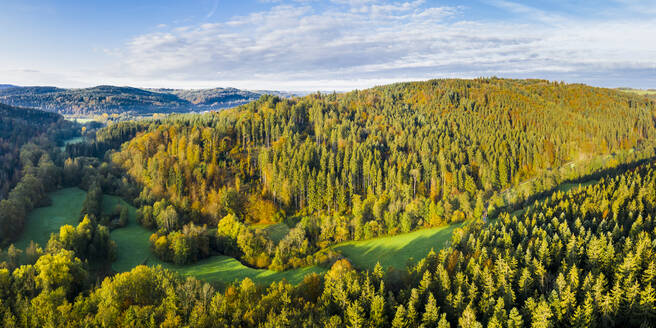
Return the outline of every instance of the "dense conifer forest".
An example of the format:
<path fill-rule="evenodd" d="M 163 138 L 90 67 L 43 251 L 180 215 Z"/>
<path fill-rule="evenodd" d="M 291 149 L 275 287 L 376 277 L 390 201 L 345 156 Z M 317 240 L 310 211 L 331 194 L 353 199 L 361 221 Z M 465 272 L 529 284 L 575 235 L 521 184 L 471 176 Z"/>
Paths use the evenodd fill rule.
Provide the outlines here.
<path fill-rule="evenodd" d="M 477 80 L 443 80 L 393 85 L 345 94 L 314 95 L 290 100 L 266 96 L 254 103 L 213 114 L 174 117 L 167 120 L 116 125 L 103 132 L 122 140 L 133 136 L 135 130 L 144 130 L 112 156 L 112 160 L 143 186 L 139 199 L 142 224 L 158 231 L 151 240 L 156 254 L 166 261 L 184 263 L 208 256 L 210 251 L 198 252 L 193 238 L 189 236 L 187 255 L 177 253 L 173 249 L 183 230 L 195 234 L 207 234 L 199 225 L 219 226 L 217 251 L 239 257 L 245 264 L 277 270 L 308 265 L 321 260 L 308 257 L 329 245 L 348 240 L 359 240 L 463 221 L 467 218 L 479 218 L 486 213 L 552 188 L 572 175 L 561 176 L 551 172 L 563 166 L 577 166 L 577 174 L 592 173 L 591 159 L 613 154 L 631 154 L 614 158 L 617 163 L 654 155 L 654 101 L 609 90 L 532 80 L 481 79 Z M 291 233 L 278 246 L 248 228 L 249 224 L 280 222 L 291 217 L 301 218 Z M 502 192 L 525 181 L 532 183 L 513 199 L 502 200 Z"/>
<path fill-rule="evenodd" d="M 0 319 L 5 327 L 567 327 L 650 327 L 656 324 L 656 101 L 648 96 L 608 89 L 538 80 L 487 79 L 443 80 L 395 84 L 341 94 L 314 94 L 299 98 L 262 97 L 251 103 L 219 112 L 115 123 L 97 131 L 85 131 L 88 141 L 60 147 L 62 138 L 80 135 L 80 126 L 42 112 L 1 107 L 8 114 L 0 116 L 0 142 L 15 154 L 2 158 L 12 170 L 0 202 L 1 251 L 0 256 Z M 325 274 L 309 274 L 297 286 L 284 281 L 265 286 L 247 279 L 228 285 L 214 285 L 158 267 L 140 265 L 128 272 L 114 274 L 109 267 L 116 258 L 116 246 L 109 231 L 127 225 L 127 208 L 117 207 L 111 215 L 102 214 L 102 194 L 119 195 L 137 208 L 137 222 L 151 231 L 150 252 L 161 260 L 183 266 L 217 254 L 231 256 L 250 267 L 279 271 L 316 265 L 326 268 Z M 330 247 L 345 241 L 369 239 L 459 223 L 447 245 L 436 245 L 433 252 L 406 267 L 364 270 Z M 74 185 L 87 192 L 77 226 L 65 225 L 45 244 L 17 250 L 11 243 L 20 233 L 29 211 L 48 202 L 47 192 Z M 291 229 L 277 241 L 256 226 L 281 223 Z M 588 182 L 564 192 L 558 186 Z"/>

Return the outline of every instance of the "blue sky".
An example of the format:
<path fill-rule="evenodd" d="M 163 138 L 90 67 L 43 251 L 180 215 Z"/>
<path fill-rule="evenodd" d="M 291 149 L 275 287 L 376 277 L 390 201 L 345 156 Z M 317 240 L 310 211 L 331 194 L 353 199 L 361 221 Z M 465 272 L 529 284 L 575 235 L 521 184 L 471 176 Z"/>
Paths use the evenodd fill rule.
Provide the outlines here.
<path fill-rule="evenodd" d="M 347 90 L 400 81 L 447 77 L 470 78 L 484 76 L 542 78 L 610 87 L 656 88 L 656 0 L 566 1 L 529 1 L 491 0 L 473 1 L 297 0 L 225 1 L 221 0 L 157 1 L 58 1 L 0 0 L 0 83 L 78 87 L 106 84 L 148 87 L 197 88 L 230 86 L 249 89 L 305 90 Z"/>

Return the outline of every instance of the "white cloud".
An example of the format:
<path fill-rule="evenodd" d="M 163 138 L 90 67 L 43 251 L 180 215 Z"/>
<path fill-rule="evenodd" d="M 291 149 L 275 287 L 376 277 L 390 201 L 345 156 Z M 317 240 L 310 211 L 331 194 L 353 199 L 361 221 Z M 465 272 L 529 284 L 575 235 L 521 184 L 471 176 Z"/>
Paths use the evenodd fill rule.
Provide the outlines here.
<path fill-rule="evenodd" d="M 276 3 L 270 10 L 232 18 L 224 21 L 174 27 L 163 25 L 155 32 L 136 36 L 122 49 L 107 50 L 116 60 L 116 65 L 100 73 L 106 83 L 135 84 L 152 86 L 193 87 L 228 85 L 253 89 L 259 88 L 295 90 L 344 89 L 359 88 L 395 81 L 447 77 L 505 76 L 557 78 L 588 82 L 600 81 L 604 75 L 618 77 L 646 76 L 645 72 L 656 72 L 656 43 L 650 41 L 656 33 L 656 18 L 637 20 L 619 17 L 611 20 L 577 19 L 505 0 L 494 0 L 489 2 L 511 14 L 522 15 L 522 20 L 475 20 L 468 17 L 468 9 L 462 7 L 434 6 L 432 1 L 333 0 L 331 5 L 313 6 L 313 1 L 298 1 L 287 4 Z M 598 76 L 596 81 L 585 77 Z"/>

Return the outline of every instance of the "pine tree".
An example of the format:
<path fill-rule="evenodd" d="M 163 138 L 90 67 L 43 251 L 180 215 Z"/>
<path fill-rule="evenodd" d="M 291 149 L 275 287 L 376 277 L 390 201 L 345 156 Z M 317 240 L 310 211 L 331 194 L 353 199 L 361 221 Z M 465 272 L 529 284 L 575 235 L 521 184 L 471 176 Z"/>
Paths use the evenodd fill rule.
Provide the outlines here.
<path fill-rule="evenodd" d="M 651 284 L 647 284 L 645 288 L 640 292 L 640 298 L 638 307 L 638 311 L 639 321 L 643 323 L 653 322 L 656 318 L 656 293 L 653 288 Z"/>
<path fill-rule="evenodd" d="M 362 316 L 362 308 L 359 304 L 358 299 L 349 304 L 346 311 L 346 315 L 349 323 L 349 327 L 355 328 L 359 328 L 363 326 L 364 320 Z"/>
<path fill-rule="evenodd" d="M 425 307 L 425 311 L 422 318 L 422 324 L 426 327 L 431 327 L 435 326 L 439 319 L 439 310 L 437 306 L 436 301 L 432 293 L 429 292 L 427 302 Z"/>
<path fill-rule="evenodd" d="M 518 310 L 514 307 L 513 307 L 509 313 L 509 318 L 507 322 L 507 327 L 510 328 L 518 328 L 523 327 L 523 320 L 521 315 Z"/>
<path fill-rule="evenodd" d="M 437 327 L 440 328 L 451 328 L 451 326 L 446 317 L 446 314 L 443 313 L 440 317 L 440 321 L 438 323 Z"/>
<path fill-rule="evenodd" d="M 545 300 L 541 300 L 533 310 L 531 316 L 532 314 L 532 319 L 531 326 L 535 328 L 549 328 L 553 326 L 553 325 L 550 319 L 554 316 L 549 306 Z"/>
<path fill-rule="evenodd" d="M 375 295 L 372 299 L 370 309 L 370 317 L 369 321 L 373 327 L 378 327 L 383 326 L 386 321 L 385 312 L 385 301 L 383 297 L 379 295 Z"/>
<path fill-rule="evenodd" d="M 477 321 L 475 312 L 472 308 L 470 303 L 466 308 L 462 313 L 462 314 L 458 320 L 458 327 L 463 328 L 481 328 L 483 327 L 481 323 Z"/>
<path fill-rule="evenodd" d="M 392 322 L 392 327 L 395 328 L 402 328 L 407 327 L 406 311 L 404 306 L 402 304 L 397 307 L 397 310 L 394 317 L 394 318 Z"/>

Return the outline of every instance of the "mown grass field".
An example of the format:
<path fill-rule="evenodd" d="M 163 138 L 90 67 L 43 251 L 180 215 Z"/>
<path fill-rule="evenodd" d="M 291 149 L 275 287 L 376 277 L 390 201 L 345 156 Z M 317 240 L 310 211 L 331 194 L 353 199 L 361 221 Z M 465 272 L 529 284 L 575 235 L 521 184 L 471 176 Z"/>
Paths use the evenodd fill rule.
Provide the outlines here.
<path fill-rule="evenodd" d="M 384 268 L 393 267 L 402 269 L 409 263 L 415 263 L 426 256 L 433 249 L 437 251 L 445 246 L 450 239 L 453 230 L 461 225 L 452 225 L 443 227 L 422 230 L 400 235 L 378 238 L 364 241 L 348 242 L 334 246 L 333 249 L 340 252 L 351 261 L 356 268 L 372 270 L 378 261 Z M 219 255 L 211 257 L 190 265 L 179 266 L 163 262 L 154 257 L 147 259 L 146 265 L 160 265 L 164 268 L 176 271 L 184 275 L 191 275 L 205 281 L 222 284 L 230 283 L 241 280 L 247 277 L 257 283 L 266 285 L 284 279 L 293 284 L 299 284 L 307 274 L 314 273 L 320 274 L 326 272 L 325 268 L 314 266 L 277 272 L 269 270 L 255 269 L 245 266 L 233 258 Z M 285 230 L 276 226 L 276 231 Z"/>
<path fill-rule="evenodd" d="M 654 89 L 637 89 L 625 88 L 621 88 L 618 90 L 622 91 L 635 94 L 649 96 L 656 96 L 656 90 Z"/>
<path fill-rule="evenodd" d="M 24 229 L 20 237 L 15 244 L 16 248 L 26 249 L 32 240 L 45 248 L 51 234 L 59 231 L 60 226 L 68 224 L 75 226 L 79 223 L 79 215 L 84 201 L 86 197 L 86 192 L 78 188 L 66 188 L 48 194 L 52 202 L 50 206 L 37 208 L 28 214 Z"/>
<path fill-rule="evenodd" d="M 356 268 L 372 270 L 379 261 L 383 268 L 393 267 L 397 269 L 403 269 L 410 263 L 415 263 L 423 258 L 433 249 L 437 251 L 445 246 L 450 239 L 454 229 L 461 225 L 458 224 L 441 227 L 421 230 L 394 236 L 377 238 L 371 240 L 347 242 L 334 246 L 333 249 L 339 252 L 350 260 Z"/>
<path fill-rule="evenodd" d="M 591 179 L 593 180 L 589 180 L 582 183 L 564 183 L 558 186 L 557 190 L 562 192 L 566 192 L 576 187 L 582 186 L 580 187 L 584 188 L 588 186 L 593 185 L 599 182 L 599 180 Z"/>

